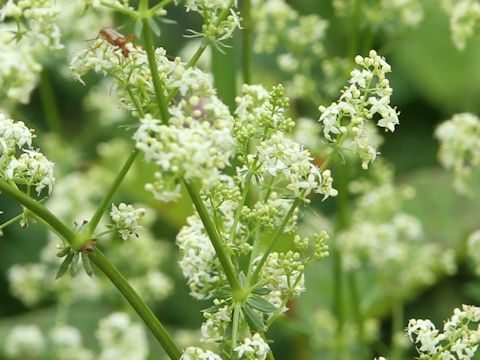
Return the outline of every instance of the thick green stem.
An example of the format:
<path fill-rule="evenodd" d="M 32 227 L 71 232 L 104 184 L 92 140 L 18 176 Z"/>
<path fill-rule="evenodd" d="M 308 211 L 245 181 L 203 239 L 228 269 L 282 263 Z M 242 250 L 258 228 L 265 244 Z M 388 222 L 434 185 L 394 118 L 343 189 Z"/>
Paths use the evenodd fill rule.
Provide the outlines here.
<path fill-rule="evenodd" d="M 62 135 L 63 131 L 61 119 L 58 109 L 58 104 L 57 104 L 53 88 L 50 80 L 46 71 L 44 70 L 42 73 L 39 87 L 41 99 L 47 122 L 49 129 L 59 135 Z"/>
<path fill-rule="evenodd" d="M 290 219 L 300 202 L 300 198 L 296 198 L 292 204 L 281 225 L 277 229 L 270 243 L 259 262 L 256 267 L 254 272 L 249 280 L 249 284 L 250 286 L 254 285 L 257 280 L 260 273 L 264 265 L 267 260 L 269 255 L 272 251 L 276 245 L 278 240 L 283 232 Z"/>
<path fill-rule="evenodd" d="M 90 260 L 107 276 L 138 314 L 142 319 L 162 346 L 171 359 L 179 359 L 182 353 L 180 349 L 173 339 L 145 302 L 141 298 L 119 271 L 118 271 L 97 248 L 93 252 L 89 253 Z"/>
<path fill-rule="evenodd" d="M 337 320 L 337 327 L 336 332 L 338 357 L 341 358 L 343 353 L 343 330 L 345 321 L 344 308 L 344 303 L 343 299 L 344 295 L 344 277 L 341 253 L 337 246 L 336 241 L 334 241 L 332 245 L 333 261 L 333 311 Z M 337 207 L 337 227 L 336 232 L 337 234 L 349 227 L 350 220 L 348 188 L 349 182 L 348 165 L 340 162 L 337 168 L 337 182 L 338 186 Z"/>
<path fill-rule="evenodd" d="M 251 75 L 252 53 L 252 38 L 253 26 L 251 16 L 251 0 L 241 0 L 241 14 L 243 18 L 242 47 L 242 67 L 243 77 L 244 83 L 251 84 Z"/>
<path fill-rule="evenodd" d="M 96 210 L 89 223 L 87 230 L 87 234 L 84 239 L 78 239 L 84 243 L 75 244 L 77 249 L 82 247 L 87 242 L 91 240 L 89 237 L 93 234 L 107 208 L 110 206 L 113 198 L 121 184 L 138 155 L 140 150 L 134 149 L 131 153 L 122 167 L 120 171 L 117 175 L 113 183 L 108 192 L 104 197 Z"/>
<path fill-rule="evenodd" d="M 73 230 L 68 227 L 47 209 L 37 201 L 33 199 L 24 193 L 10 185 L 5 180 L 0 180 L 0 191 L 6 194 L 17 201 L 43 221 L 56 233 L 70 244 L 74 242 L 76 235 Z"/>
<path fill-rule="evenodd" d="M 241 304 L 242 303 L 238 302 L 234 304 L 233 318 L 232 325 L 232 349 L 231 356 L 232 354 L 232 359 L 236 359 L 236 355 L 233 349 L 236 347 L 238 338 L 239 323 L 239 319 L 241 311 Z"/>
<path fill-rule="evenodd" d="M 157 64 L 155 53 L 155 48 L 153 40 L 152 32 L 147 17 L 142 20 L 142 31 L 145 49 L 147 54 L 148 61 L 152 77 L 153 84 L 157 101 L 159 107 L 161 119 L 163 123 L 167 123 L 169 118 L 167 99 L 164 93 L 164 86 L 160 77 Z M 140 5 L 145 4 L 143 0 Z M 148 7 L 148 0 L 146 3 Z"/>
<path fill-rule="evenodd" d="M 238 279 L 232 262 L 230 257 L 210 216 L 198 191 L 193 184 L 188 181 L 184 181 L 185 186 L 200 217 L 221 264 L 233 293 L 244 293 Z"/>

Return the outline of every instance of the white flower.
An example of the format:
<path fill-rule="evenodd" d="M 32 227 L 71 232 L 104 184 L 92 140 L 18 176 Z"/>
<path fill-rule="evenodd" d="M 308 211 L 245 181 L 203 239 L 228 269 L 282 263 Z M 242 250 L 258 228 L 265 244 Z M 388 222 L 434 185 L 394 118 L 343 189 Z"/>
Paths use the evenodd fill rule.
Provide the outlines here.
<path fill-rule="evenodd" d="M 50 278 L 47 272 L 47 268 L 44 264 L 38 263 L 40 264 L 14 264 L 8 271 L 8 278 L 10 285 L 10 289 L 11 293 L 22 301 L 25 305 L 30 306 L 36 305 L 44 296 L 49 291 Z"/>
<path fill-rule="evenodd" d="M 397 110 L 390 105 L 390 98 L 393 92 L 385 75 L 391 71 L 390 65 L 372 49 L 368 57 L 356 56 L 355 61 L 360 67 L 351 72 L 350 85 L 344 88 L 339 100 L 326 107 L 320 106 L 321 113 L 319 121 L 322 125 L 325 138 L 329 141 L 336 144 L 347 153 L 357 154 L 362 162 L 362 168 L 367 169 L 369 163 L 375 160 L 376 150 L 369 140 L 371 131 L 368 124 L 369 119 L 376 120 L 377 126 L 393 132 L 399 123 Z"/>
<path fill-rule="evenodd" d="M 243 343 L 234 348 L 234 351 L 238 353 L 238 357 L 241 359 L 249 359 L 264 360 L 267 356 L 270 349 L 268 345 L 260 335 L 257 333 L 251 338 L 245 338 Z"/>
<path fill-rule="evenodd" d="M 139 222 L 146 212 L 144 208 L 135 209 L 132 205 L 128 205 L 122 202 L 118 207 L 112 204 L 112 209 L 110 215 L 113 221 L 113 225 L 115 229 L 123 240 L 128 240 L 138 236 L 138 231 L 142 228 Z"/>
<path fill-rule="evenodd" d="M 44 354 L 46 347 L 45 341 L 41 331 L 36 325 L 20 325 L 14 327 L 8 334 L 5 339 L 5 345 L 4 350 L 6 355 L 13 358 L 22 358 L 35 359 L 39 358 Z"/>
<path fill-rule="evenodd" d="M 180 359 L 181 360 L 222 360 L 222 357 L 216 354 L 209 350 L 204 351 L 200 348 L 196 347 L 189 347 L 184 350 L 184 351 Z"/>
<path fill-rule="evenodd" d="M 454 185 L 457 191 L 469 193 L 469 184 L 478 174 L 477 170 L 480 165 L 480 143 L 478 140 L 480 136 L 480 119 L 475 115 L 468 113 L 454 114 L 451 119 L 444 122 L 436 129 L 435 134 L 440 143 L 440 147 L 438 155 L 440 162 L 445 168 L 454 172 Z"/>
<path fill-rule="evenodd" d="M 99 322 L 99 326 L 96 332 L 96 336 L 99 341 L 101 350 L 98 360 L 129 360 L 134 359 L 143 360 L 147 359 L 148 353 L 148 344 L 146 334 L 143 326 L 139 323 L 132 323 L 127 314 L 118 312 L 111 314 Z"/>

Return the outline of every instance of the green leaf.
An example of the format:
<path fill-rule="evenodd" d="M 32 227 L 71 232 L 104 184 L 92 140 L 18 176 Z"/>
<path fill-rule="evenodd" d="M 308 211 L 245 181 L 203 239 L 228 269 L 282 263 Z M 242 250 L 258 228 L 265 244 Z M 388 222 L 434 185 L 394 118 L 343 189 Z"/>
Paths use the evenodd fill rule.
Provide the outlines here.
<path fill-rule="evenodd" d="M 134 28 L 134 32 L 136 37 L 139 38 L 142 36 L 143 24 L 141 20 L 139 19 L 138 18 L 135 22 Z"/>
<path fill-rule="evenodd" d="M 262 320 L 255 312 L 252 307 L 247 304 L 246 304 L 242 306 L 242 312 L 244 315 L 251 330 L 257 331 L 261 331 L 261 332 L 265 331 L 265 327 Z"/>
<path fill-rule="evenodd" d="M 73 251 L 71 251 L 66 257 L 61 264 L 55 277 L 55 281 L 56 280 L 62 277 L 66 272 L 69 266 L 73 259 L 75 252 Z"/>
<path fill-rule="evenodd" d="M 264 287 L 257 287 L 259 288 L 254 288 L 252 291 L 252 293 L 259 295 L 268 295 L 272 290 L 268 288 Z"/>
<path fill-rule="evenodd" d="M 73 255 L 74 253 L 73 259 L 70 266 L 70 273 L 72 277 L 75 277 L 77 273 L 78 269 L 78 265 L 80 257 L 78 252 L 74 252 Z"/>
<path fill-rule="evenodd" d="M 153 32 L 157 37 L 160 36 L 160 28 L 156 22 L 153 18 L 149 17 L 147 20 L 147 24 L 148 23 L 150 27 Z"/>
<path fill-rule="evenodd" d="M 277 309 L 275 306 L 260 296 L 255 294 L 253 294 L 247 299 L 247 303 L 255 309 L 265 313 L 271 313 L 276 311 Z"/>
<path fill-rule="evenodd" d="M 239 281 L 242 286 L 246 286 L 247 284 L 247 278 L 243 272 L 242 270 L 239 275 Z"/>
<path fill-rule="evenodd" d="M 83 252 L 82 251 L 81 256 L 82 262 L 85 270 L 87 274 L 89 277 L 93 277 L 94 273 L 93 274 L 93 269 L 89 258 L 87 253 Z"/>

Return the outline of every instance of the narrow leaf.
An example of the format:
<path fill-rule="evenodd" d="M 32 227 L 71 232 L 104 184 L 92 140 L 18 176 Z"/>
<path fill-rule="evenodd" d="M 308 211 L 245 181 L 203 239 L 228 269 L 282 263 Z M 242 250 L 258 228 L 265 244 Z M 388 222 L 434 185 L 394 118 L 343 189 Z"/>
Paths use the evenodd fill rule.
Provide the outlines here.
<path fill-rule="evenodd" d="M 242 306 L 242 311 L 249 326 L 251 330 L 256 331 L 261 331 L 261 332 L 265 331 L 265 328 L 262 320 L 248 304 L 246 304 Z"/>
<path fill-rule="evenodd" d="M 261 288 L 254 288 L 252 291 L 252 293 L 259 295 L 266 295 L 270 294 L 272 290 L 268 288 L 264 287 L 259 287 Z"/>
<path fill-rule="evenodd" d="M 74 252 L 73 254 L 74 254 L 72 262 L 70 266 L 70 273 L 72 277 L 75 277 L 77 273 L 78 267 L 78 265 L 80 257 L 78 252 Z"/>
<path fill-rule="evenodd" d="M 271 313 L 276 311 L 277 309 L 275 306 L 260 296 L 258 295 L 253 294 L 248 298 L 247 303 L 255 309 L 265 313 Z"/>
<path fill-rule="evenodd" d="M 90 260 L 87 253 L 83 252 L 82 251 L 81 256 L 82 262 L 85 270 L 88 276 L 91 277 L 94 275 L 92 266 L 90 262 Z"/>
<path fill-rule="evenodd" d="M 160 36 L 160 28 L 156 22 L 153 18 L 149 17 L 148 19 L 147 17 L 147 21 L 150 27 L 153 32 L 157 37 Z"/>
<path fill-rule="evenodd" d="M 67 271 L 70 264 L 71 263 L 75 253 L 73 252 L 75 251 L 71 251 L 66 257 L 61 264 L 56 275 L 55 280 L 56 280 L 62 277 L 66 272 Z"/>

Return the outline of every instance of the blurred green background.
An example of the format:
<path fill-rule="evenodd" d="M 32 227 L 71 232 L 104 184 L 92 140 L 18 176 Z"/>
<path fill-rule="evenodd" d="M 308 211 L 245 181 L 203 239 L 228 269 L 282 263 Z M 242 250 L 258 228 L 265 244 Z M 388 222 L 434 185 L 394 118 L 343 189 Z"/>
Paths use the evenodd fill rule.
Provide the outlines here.
<path fill-rule="evenodd" d="M 426 2 L 425 19 L 417 28 L 392 38 L 380 32 L 374 35 L 373 47 L 386 57 L 393 69 L 390 79 L 394 91 L 393 102 L 401 112 L 400 125 L 395 132 L 386 134 L 380 155 L 395 166 L 398 182 L 412 185 L 417 191 L 417 197 L 408 203 L 408 211 L 422 220 L 428 240 L 448 244 L 461 253 L 466 236 L 472 231 L 480 227 L 480 204 L 478 196 L 470 198 L 457 195 L 452 188 L 450 175 L 439 168 L 436 157 L 437 145 L 432 132 L 440 122 L 459 112 L 480 113 L 480 47 L 478 41 L 472 40 L 465 51 L 455 50 L 450 37 L 448 16 L 433 3 Z M 117 126 L 101 127 L 94 115 L 81 108 L 87 89 L 72 80 L 67 82 L 58 73 L 59 63 L 51 60 L 46 66 L 45 74 L 52 85 L 66 140 L 62 144 L 63 152 L 50 155 L 61 164 L 63 156 L 70 156 L 69 147 L 75 147 L 79 157 L 75 170 L 81 170 L 96 160 L 96 144 L 117 136 L 127 138 L 132 130 Z M 39 252 L 46 242 L 46 234 L 42 226 L 32 225 L 25 231 L 16 224 L 7 228 L 0 242 L 0 340 L 14 324 L 25 323 L 49 324 L 55 318 L 56 302 L 52 299 L 33 309 L 27 308 L 9 293 L 6 272 L 13 264 L 38 261 Z M 406 304 L 405 317 L 431 318 L 438 324 L 450 315 L 453 308 L 464 304 L 480 304 L 480 285 L 469 264 L 461 260 L 456 276 L 444 278 L 431 287 L 424 289 Z M 305 341 L 308 318 L 313 308 L 330 301 L 324 290 L 329 281 L 321 265 L 313 268 L 307 275 L 307 292 L 287 320 L 281 321 L 271 330 L 274 340 L 273 347 L 278 359 L 308 359 L 302 349 Z M 178 259 L 172 255 L 164 268 L 175 281 L 175 292 L 165 300 L 153 304 L 154 312 L 172 329 L 198 329 L 202 320 L 200 310 L 208 305 L 191 299 L 177 263 Z M 289 4 L 303 14 L 318 14 L 330 21 L 326 46 L 329 53 L 338 56 L 346 56 L 346 30 L 350 25 L 347 18 L 339 20 L 334 17 L 330 1 L 314 0 L 295 0 Z M 170 54 L 179 54 L 186 29 L 200 27 L 199 18 L 172 7 L 169 16 L 177 23 L 161 24 L 161 34 L 156 43 L 165 47 Z M 158 238 L 173 245 L 176 233 L 192 207 L 186 200 L 177 205 L 166 207 L 149 203 L 156 209 L 159 218 L 154 227 Z M 93 331 L 99 318 L 113 310 L 106 304 L 85 303 L 75 304 L 75 311 L 69 312 L 69 321 L 83 330 L 86 343 L 94 343 Z M 40 90 L 35 90 L 30 104 L 16 109 L 17 117 L 37 129 L 39 139 L 48 128 Z M 255 56 L 253 69 L 255 82 L 281 83 L 285 78 L 274 70 L 273 59 L 266 56 Z M 123 189 L 122 195 L 128 199 L 138 196 L 144 201 L 148 196 L 141 187 L 151 172 L 140 172 L 145 178 L 134 179 L 135 189 Z M 378 355 L 389 343 L 388 332 L 392 320 L 389 313 L 379 309 L 384 344 L 377 347 Z M 319 117 L 318 109 L 300 101 L 292 104 L 294 116 Z M 4 196 L 0 195 L 3 222 L 19 213 L 19 207 Z M 133 25 L 118 17 L 123 34 L 133 30 Z M 151 359 L 158 359 L 162 351 L 154 344 Z M 96 30 L 92 29 L 92 37 L 96 37 Z M 89 81 L 96 82 L 97 78 L 92 77 Z"/>

